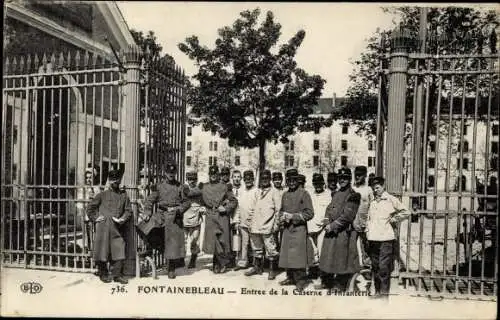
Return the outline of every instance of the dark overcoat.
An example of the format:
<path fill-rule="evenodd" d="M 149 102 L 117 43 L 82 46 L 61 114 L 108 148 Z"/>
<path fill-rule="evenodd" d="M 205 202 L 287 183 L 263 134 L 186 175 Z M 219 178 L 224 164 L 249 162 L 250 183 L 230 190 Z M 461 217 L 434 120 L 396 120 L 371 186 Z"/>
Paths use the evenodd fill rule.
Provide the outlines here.
<path fill-rule="evenodd" d="M 207 183 L 203 185 L 202 192 L 202 205 L 207 208 L 205 224 L 204 240 L 202 249 L 204 253 L 211 254 L 215 253 L 216 246 L 220 246 L 217 251 L 223 254 L 228 254 L 232 253 L 230 225 L 230 216 L 237 206 L 238 202 L 231 190 L 226 183 L 220 182 L 215 183 Z M 221 204 L 226 208 L 226 212 L 220 213 L 217 209 Z"/>
<path fill-rule="evenodd" d="M 157 185 L 154 191 L 148 197 L 144 206 L 145 215 L 152 216 L 152 209 L 154 204 L 157 204 L 156 215 L 153 216 L 152 219 L 158 220 L 158 226 L 164 225 L 165 234 L 164 241 L 164 254 L 165 258 L 171 260 L 180 259 L 185 257 L 185 243 L 183 225 L 183 214 L 190 206 L 190 202 L 187 197 L 189 189 L 176 181 L 169 182 L 165 181 Z"/>
<path fill-rule="evenodd" d="M 95 261 L 99 261 L 122 260 L 126 258 L 125 251 L 126 240 L 125 233 L 125 229 L 128 225 L 128 221 L 132 215 L 132 210 L 130 201 L 128 195 L 122 190 L 107 190 L 96 195 L 91 201 L 87 207 L 87 214 L 91 222 L 94 221 L 100 216 L 104 217 L 103 221 L 96 222 L 96 228 L 93 252 L 93 257 Z M 117 223 L 111 218 L 122 218 L 126 221 L 121 225 Z"/>
<path fill-rule="evenodd" d="M 360 194 L 355 192 L 350 186 L 344 190 L 340 190 L 334 193 L 331 202 L 326 209 L 325 218 L 329 218 L 330 226 L 332 231 L 325 234 L 323 241 L 320 257 L 320 262 L 319 266 L 321 271 L 332 274 L 346 274 L 355 273 L 360 270 L 356 240 L 357 234 L 352 225 L 356 215 L 360 202 Z"/>
<path fill-rule="evenodd" d="M 298 188 L 294 191 L 285 191 L 282 198 L 281 209 L 278 215 L 282 216 L 283 212 L 292 213 L 293 217 L 290 222 L 284 224 L 281 243 L 279 261 L 279 268 L 305 269 L 312 265 L 313 261 L 313 248 L 307 237 L 307 221 L 313 218 L 314 214 L 311 197 L 307 191 L 302 188 Z"/>

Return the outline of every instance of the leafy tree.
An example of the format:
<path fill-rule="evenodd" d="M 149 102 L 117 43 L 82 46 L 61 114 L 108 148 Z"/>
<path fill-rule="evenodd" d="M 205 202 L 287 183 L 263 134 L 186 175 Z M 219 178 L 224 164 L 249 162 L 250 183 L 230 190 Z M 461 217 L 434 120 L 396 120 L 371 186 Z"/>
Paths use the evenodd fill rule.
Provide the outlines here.
<path fill-rule="evenodd" d="M 491 32 L 498 28 L 499 24 L 497 12 L 491 11 L 482 11 L 471 8 L 450 7 L 429 8 L 428 13 L 426 52 L 433 54 L 493 53 L 497 51 L 496 32 Z M 380 68 L 388 68 L 388 61 L 383 57 L 390 52 L 389 40 L 392 30 L 377 30 L 367 41 L 367 48 L 353 64 L 353 70 L 350 76 L 351 85 L 347 88 L 345 103 L 333 116 L 337 119 L 343 119 L 359 126 L 358 133 L 364 132 L 374 134 L 376 130 L 376 123 L 378 95 L 379 87 L 381 91 L 382 108 L 387 112 L 388 87 L 386 75 L 381 77 L 381 85 L 379 85 Z M 419 26 L 419 7 L 395 7 L 383 10 L 388 14 L 394 15 L 399 21 L 399 27 L 409 30 L 415 39 L 412 46 L 413 51 L 418 49 L 417 35 Z M 437 76 L 433 75 L 428 83 L 429 89 L 429 107 L 435 108 L 438 95 L 438 81 Z M 479 62 L 484 66 L 488 62 L 484 59 L 461 59 L 456 67 L 460 68 L 467 66 L 470 70 L 478 67 Z M 414 80 L 410 78 L 407 93 L 407 114 L 412 113 Z M 455 91 L 449 95 L 461 101 L 462 96 L 460 90 L 463 83 L 462 77 L 455 77 Z M 476 81 L 470 76 L 466 85 L 467 91 L 472 97 L 475 93 Z M 472 113 L 474 109 L 474 98 L 466 100 L 466 112 Z M 481 91 L 482 98 L 486 96 L 488 85 L 483 85 Z M 450 79 L 444 79 L 443 88 L 449 88 Z M 444 98 L 441 103 L 445 107 L 449 105 L 449 98 Z M 488 103 L 481 103 L 479 112 L 485 114 L 485 108 L 480 109 Z M 437 69 L 436 63 L 432 61 L 430 68 Z M 494 86 L 498 89 L 498 79 L 494 79 Z M 498 102 L 498 94 L 496 94 L 494 102 Z M 413 63 L 409 68 L 416 68 Z"/>
<path fill-rule="evenodd" d="M 179 49 L 195 62 L 199 69 L 193 78 L 196 82 L 188 91 L 188 102 L 192 107 L 192 112 L 206 130 L 216 130 L 222 138 L 228 139 L 229 145 L 250 148 L 259 147 L 259 170 L 263 169 L 266 163 L 265 156 L 266 142 L 286 142 L 288 137 L 298 130 L 307 131 L 313 130 L 315 126 L 324 126 L 332 121 L 309 117 L 321 94 L 325 81 L 318 75 L 310 75 L 304 70 L 298 67 L 294 57 L 305 36 L 305 31 L 299 30 L 287 43 L 274 50 L 281 34 L 281 25 L 275 22 L 273 13 L 269 11 L 262 23 L 258 26 L 259 9 L 241 11 L 240 16 L 231 26 L 226 26 L 218 30 L 218 37 L 215 42 L 215 47 L 211 49 L 201 44 L 197 36 L 188 37 L 185 42 L 179 44 Z"/>

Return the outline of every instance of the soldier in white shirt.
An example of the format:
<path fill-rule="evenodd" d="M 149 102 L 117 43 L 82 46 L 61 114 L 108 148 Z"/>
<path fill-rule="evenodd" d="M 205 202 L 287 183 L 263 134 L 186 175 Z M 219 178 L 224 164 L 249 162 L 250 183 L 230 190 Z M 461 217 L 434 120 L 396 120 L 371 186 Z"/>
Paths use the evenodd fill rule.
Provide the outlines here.
<path fill-rule="evenodd" d="M 360 203 L 356 217 L 353 223 L 354 228 L 358 234 L 357 245 L 359 253 L 360 265 L 367 268 L 370 266 L 370 263 L 368 255 L 366 251 L 367 243 L 365 231 L 367 215 L 370 202 L 373 198 L 373 193 L 371 188 L 366 184 L 367 172 L 367 166 L 356 166 L 354 172 L 354 183 L 352 187 L 354 191 L 360 194 L 361 198 Z"/>
<path fill-rule="evenodd" d="M 268 170 L 263 170 L 260 175 L 260 188 L 257 194 L 257 200 L 255 204 L 255 210 L 250 223 L 250 238 L 252 249 L 254 253 L 253 266 L 250 270 L 245 273 L 246 276 L 251 276 L 263 273 L 264 252 L 266 253 L 269 260 L 270 269 L 268 277 L 269 280 L 274 280 L 277 274 L 278 248 L 275 240 L 275 234 L 278 227 L 277 219 L 281 204 L 282 197 L 278 190 L 271 186 L 271 172 Z"/>
<path fill-rule="evenodd" d="M 312 245 L 314 253 L 313 260 L 313 264 L 309 269 L 309 279 L 317 279 L 319 275 L 319 261 L 320 251 L 324 234 L 323 229 L 325 213 L 327 207 L 331 201 L 331 193 L 325 190 L 325 183 L 323 175 L 319 173 L 314 173 L 312 177 L 312 182 L 315 192 L 311 193 L 311 198 L 313 206 L 314 214 L 313 218 L 307 222 L 308 234 L 308 238 Z"/>
<path fill-rule="evenodd" d="M 401 221 L 409 216 L 409 211 L 400 201 L 400 200 L 386 192 L 384 186 L 385 180 L 381 177 L 375 177 L 372 182 L 374 197 L 369 206 L 366 227 L 366 234 L 368 241 L 368 251 L 372 264 L 372 270 L 375 287 L 375 294 L 374 298 L 388 298 L 390 290 L 390 277 L 393 267 L 394 256 L 395 226 Z"/>
<path fill-rule="evenodd" d="M 243 172 L 243 178 L 245 186 L 244 188 L 239 188 L 235 195 L 238 201 L 238 205 L 235 211 L 234 220 L 235 225 L 241 237 L 241 244 L 237 263 L 234 269 L 236 271 L 242 269 L 247 268 L 249 264 L 248 259 L 250 240 L 250 233 L 249 229 L 251 225 L 251 219 L 254 212 L 257 198 L 258 190 L 255 186 L 255 180 L 253 170 L 248 170 Z M 233 193 L 235 190 L 233 187 Z"/>

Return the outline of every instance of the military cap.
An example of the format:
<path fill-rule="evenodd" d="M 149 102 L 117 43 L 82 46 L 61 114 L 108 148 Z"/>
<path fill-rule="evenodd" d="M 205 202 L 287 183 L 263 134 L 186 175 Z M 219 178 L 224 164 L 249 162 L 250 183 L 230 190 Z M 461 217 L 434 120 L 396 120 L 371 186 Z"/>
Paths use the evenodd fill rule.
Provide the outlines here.
<path fill-rule="evenodd" d="M 346 167 L 343 167 L 338 170 L 337 174 L 339 178 L 343 177 L 347 177 L 351 179 L 352 179 L 352 173 L 350 169 Z"/>
<path fill-rule="evenodd" d="M 271 171 L 266 169 L 264 170 L 260 173 L 260 178 L 266 178 L 271 179 Z"/>
<path fill-rule="evenodd" d="M 213 165 L 209 167 L 209 175 L 219 174 L 217 173 L 219 173 L 219 169 L 217 165 Z"/>
<path fill-rule="evenodd" d="M 281 181 L 283 180 L 283 176 L 281 172 L 273 172 L 272 175 L 272 180 L 281 180 Z"/>
<path fill-rule="evenodd" d="M 251 170 L 247 170 L 243 172 L 243 177 L 244 181 L 246 179 L 254 179 L 254 172 Z"/>
<path fill-rule="evenodd" d="M 175 173 L 177 169 L 176 165 L 174 163 L 171 163 L 167 164 L 166 172 L 169 173 Z"/>
<path fill-rule="evenodd" d="M 230 175 L 230 169 L 227 167 L 222 167 L 220 171 L 220 174 L 223 175 Z"/>
<path fill-rule="evenodd" d="M 386 180 L 382 177 L 374 177 L 371 182 L 372 187 L 374 185 L 384 185 L 385 181 Z"/>
<path fill-rule="evenodd" d="M 354 172 L 355 175 L 365 175 L 366 177 L 367 173 L 367 167 L 365 166 L 356 166 Z"/>
<path fill-rule="evenodd" d="M 188 172 L 186 174 L 186 178 L 191 180 L 195 180 L 199 177 L 198 176 L 197 172 L 193 171 Z"/>
<path fill-rule="evenodd" d="M 97 171 L 96 169 L 91 167 L 87 167 L 85 170 L 85 173 L 90 173 L 95 176 L 96 174 L 97 176 Z"/>
<path fill-rule="evenodd" d="M 299 174 L 298 177 L 298 182 L 304 184 L 306 183 L 306 179 L 305 175 L 301 174 Z"/>
<path fill-rule="evenodd" d="M 313 184 L 318 183 L 323 183 L 325 182 L 324 179 L 323 175 L 319 173 L 314 173 L 312 177 L 312 182 Z"/>
<path fill-rule="evenodd" d="M 286 178 L 290 178 L 292 177 L 297 178 L 298 174 L 298 173 L 297 169 L 290 169 L 286 171 Z"/>
<path fill-rule="evenodd" d="M 327 182 L 337 182 L 338 178 L 336 173 L 334 172 L 329 172 L 327 175 Z"/>
<path fill-rule="evenodd" d="M 117 182 L 121 181 L 121 175 L 120 171 L 116 170 L 111 170 L 113 171 L 109 171 L 108 176 L 108 182 L 113 183 L 113 182 Z"/>

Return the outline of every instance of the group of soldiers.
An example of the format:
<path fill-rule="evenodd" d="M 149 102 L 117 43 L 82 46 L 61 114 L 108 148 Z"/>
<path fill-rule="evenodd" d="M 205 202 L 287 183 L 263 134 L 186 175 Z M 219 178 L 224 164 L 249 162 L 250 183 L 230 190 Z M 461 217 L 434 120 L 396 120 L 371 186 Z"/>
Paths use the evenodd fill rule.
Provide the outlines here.
<path fill-rule="evenodd" d="M 303 290 L 311 280 L 320 277 L 321 283 L 317 288 L 331 288 L 346 290 L 349 279 L 364 267 L 370 267 L 374 274 L 375 290 L 379 296 L 387 296 L 389 292 L 390 274 L 394 257 L 394 232 L 391 227 L 407 215 L 407 210 L 398 199 L 384 192 L 384 179 L 380 177 L 371 178 L 367 185 L 367 169 L 363 166 L 356 167 L 353 174 L 349 168 L 344 167 L 335 172 L 328 173 L 326 183 L 322 174 L 316 172 L 312 177 L 313 192 L 309 193 L 305 188 L 306 178 L 295 169 L 286 170 L 284 181 L 281 173 L 261 170 L 257 184 L 253 171 L 249 170 L 243 172 L 210 166 L 208 183 L 198 183 L 197 172 L 187 172 L 186 177 L 187 183 L 183 185 L 176 179 L 177 169 L 174 164 L 168 164 L 164 181 L 158 183 L 142 203 L 139 215 L 139 227 L 146 234 L 155 228 L 162 228 L 164 232 L 164 256 L 167 260 L 168 278 L 176 278 L 176 268 L 183 266 L 188 246 L 191 254 L 187 268 L 195 268 L 198 255 L 201 251 L 213 255 L 212 272 L 218 274 L 232 270 L 248 269 L 244 276 L 251 276 L 263 274 L 265 257 L 269 262 L 268 280 L 274 280 L 281 270 L 286 270 L 286 278 L 279 285 L 295 285 L 297 289 Z M 120 273 L 121 262 L 124 258 L 124 238 L 119 236 L 120 226 L 131 215 L 130 202 L 125 193 L 118 189 L 119 179 L 116 172 L 110 172 L 109 177 L 111 188 L 96 196 L 87 208 L 89 218 L 97 223 L 94 257 L 102 271 L 101 280 L 108 282 L 112 280 L 127 283 Z M 199 248 L 199 237 L 203 219 L 205 223 L 203 247 Z M 110 261 L 112 278 L 107 278 L 103 263 Z"/>

